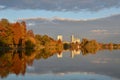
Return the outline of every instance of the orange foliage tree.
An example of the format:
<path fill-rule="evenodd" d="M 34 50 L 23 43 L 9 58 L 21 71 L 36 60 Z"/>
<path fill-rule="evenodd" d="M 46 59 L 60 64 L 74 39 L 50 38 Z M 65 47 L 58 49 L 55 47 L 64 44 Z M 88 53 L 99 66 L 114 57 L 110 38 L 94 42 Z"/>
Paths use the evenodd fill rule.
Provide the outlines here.
<path fill-rule="evenodd" d="M 10 22 L 6 19 L 2 19 L 0 22 L 0 43 L 10 45 L 8 44 L 14 45 L 12 44 L 20 46 L 18 45 L 24 45 L 25 43 L 26 37 L 25 39 L 26 35 L 26 23 L 24 22 L 19 23 L 21 22 L 12 23 L 8 23 Z"/>

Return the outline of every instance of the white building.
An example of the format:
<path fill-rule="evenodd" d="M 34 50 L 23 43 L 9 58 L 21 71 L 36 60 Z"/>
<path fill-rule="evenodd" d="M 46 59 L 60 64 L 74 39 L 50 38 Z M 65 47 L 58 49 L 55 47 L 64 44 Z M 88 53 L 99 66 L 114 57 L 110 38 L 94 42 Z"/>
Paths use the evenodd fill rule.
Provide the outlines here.
<path fill-rule="evenodd" d="M 81 51 L 82 50 L 79 50 L 75 51 L 77 50 L 72 50 L 71 53 L 71 57 L 74 58 L 74 56 L 79 55 L 80 55 Z"/>
<path fill-rule="evenodd" d="M 58 53 L 57 56 L 58 58 L 62 58 L 63 57 L 62 53 Z"/>
<path fill-rule="evenodd" d="M 58 35 L 57 38 L 57 40 L 61 40 L 62 42 L 63 38 L 62 35 Z"/>
<path fill-rule="evenodd" d="M 72 43 L 76 43 L 76 42 L 80 43 L 80 39 L 79 38 L 75 38 L 73 34 L 71 37 L 71 41 Z"/>

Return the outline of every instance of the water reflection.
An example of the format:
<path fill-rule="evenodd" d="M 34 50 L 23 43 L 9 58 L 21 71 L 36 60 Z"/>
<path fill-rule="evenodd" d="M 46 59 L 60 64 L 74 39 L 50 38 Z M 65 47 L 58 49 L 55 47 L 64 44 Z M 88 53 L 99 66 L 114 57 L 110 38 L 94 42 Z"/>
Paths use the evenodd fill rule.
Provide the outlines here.
<path fill-rule="evenodd" d="M 113 49 L 103 46 L 102 48 L 98 48 L 94 47 L 96 48 L 89 47 L 91 48 L 81 47 L 82 48 L 78 47 L 76 48 L 70 47 L 68 46 L 66 49 L 65 46 L 63 50 L 56 49 L 51 47 L 43 48 L 39 50 L 30 50 L 32 49 L 24 50 L 0 50 L 0 74 L 1 78 L 5 78 L 6 77 L 10 74 L 12 74 L 21 75 L 19 74 L 25 75 L 26 71 L 27 65 L 30 66 L 32 66 L 34 60 L 47 59 L 52 56 L 55 55 L 57 55 L 58 58 L 62 58 L 63 56 L 63 52 L 70 51 L 71 51 L 71 58 L 73 58 L 78 55 L 82 54 L 83 56 L 91 54 L 96 54 L 98 51 L 103 50 L 107 50 L 105 49 L 111 50 L 109 51 L 116 49 L 114 50 L 118 49 L 119 50 L 120 48 L 114 47 L 111 48 Z M 92 62 L 94 63 L 98 63 L 100 62 L 94 61 Z"/>
<path fill-rule="evenodd" d="M 82 73 L 76 73 L 78 72 L 74 73 L 65 73 L 51 74 L 53 73 L 49 74 L 42 74 L 44 75 L 36 74 L 25 74 L 27 75 L 23 77 L 23 76 L 16 77 L 15 75 L 12 75 L 7 78 L 7 80 L 120 80 L 116 78 L 112 78 L 108 76 L 95 74 L 87 73 L 86 72 Z"/>

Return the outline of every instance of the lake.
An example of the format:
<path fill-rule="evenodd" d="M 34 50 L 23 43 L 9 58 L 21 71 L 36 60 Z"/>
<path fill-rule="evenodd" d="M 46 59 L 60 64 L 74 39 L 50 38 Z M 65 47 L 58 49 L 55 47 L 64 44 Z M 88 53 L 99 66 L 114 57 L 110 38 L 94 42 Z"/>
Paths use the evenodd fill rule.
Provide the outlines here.
<path fill-rule="evenodd" d="M 120 56 L 119 50 L 111 50 L 113 51 L 107 50 L 101 50 L 94 54 L 88 53 L 87 55 L 83 55 L 80 51 L 77 53 L 72 53 L 71 51 L 67 50 L 66 50 L 61 53 L 55 53 L 51 55 L 48 54 L 46 58 L 46 56 L 42 56 L 37 52 L 33 52 L 29 55 L 28 55 L 23 52 L 21 53 L 17 52 L 12 53 L 12 51 L 5 54 L 0 57 L 1 61 L 4 65 L 4 67 L 1 65 L 1 69 L 3 67 L 3 68 L 0 73 L 1 75 L 1 80 L 120 80 L 120 78 L 119 74 L 120 74 L 119 70 L 120 64 L 120 60 L 119 56 Z M 10 67 L 11 63 L 13 63 L 12 68 L 11 65 Z"/>

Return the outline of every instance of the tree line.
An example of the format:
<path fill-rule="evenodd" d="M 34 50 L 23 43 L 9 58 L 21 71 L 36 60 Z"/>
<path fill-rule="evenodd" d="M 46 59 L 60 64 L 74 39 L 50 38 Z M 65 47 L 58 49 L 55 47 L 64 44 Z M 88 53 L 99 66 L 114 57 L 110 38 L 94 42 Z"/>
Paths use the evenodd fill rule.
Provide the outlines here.
<path fill-rule="evenodd" d="M 32 30 L 27 30 L 26 25 L 26 23 L 24 21 L 20 22 L 11 23 L 6 19 L 1 19 L 0 22 L 0 48 L 7 48 L 5 47 L 14 48 L 28 48 L 26 49 L 30 48 L 34 48 L 36 46 L 43 46 L 52 41 L 56 41 L 50 37 L 46 35 L 41 35 L 37 34 L 35 35 Z"/>

